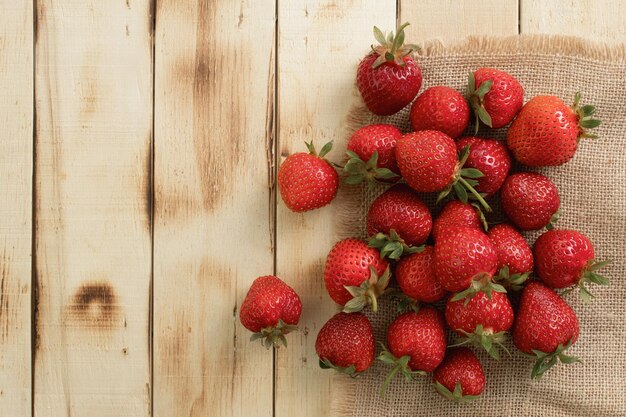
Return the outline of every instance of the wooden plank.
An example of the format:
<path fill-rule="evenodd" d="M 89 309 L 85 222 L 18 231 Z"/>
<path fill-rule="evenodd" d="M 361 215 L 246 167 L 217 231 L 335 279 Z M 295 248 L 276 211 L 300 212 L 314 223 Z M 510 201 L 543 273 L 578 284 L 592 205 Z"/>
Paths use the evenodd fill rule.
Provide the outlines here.
<path fill-rule="evenodd" d="M 342 124 L 354 99 L 352 93 L 358 62 L 368 51 L 373 41 L 372 28 L 375 24 L 384 30 L 394 29 L 396 21 L 396 0 L 359 0 L 348 2 L 334 2 L 315 0 L 297 2 L 279 2 L 279 122 L 278 126 L 280 155 L 284 157 L 292 153 L 305 150 L 303 140 L 312 140 L 320 147 L 331 139 L 335 139 L 335 148 L 330 157 L 339 161 L 348 141 Z M 277 274 L 294 287 L 303 300 L 303 313 L 300 327 L 305 332 L 291 335 L 289 348 L 279 350 L 276 355 L 276 417 L 319 417 L 328 415 L 332 391 L 331 380 L 332 372 L 320 370 L 314 346 L 318 331 L 337 309 L 327 294 L 322 277 L 325 258 L 337 238 L 333 230 L 336 223 L 333 205 L 306 214 L 296 214 L 289 211 L 281 200 L 277 208 Z"/>
<path fill-rule="evenodd" d="M 36 189 L 35 196 L 37 305 L 34 398 L 35 416 L 147 416 L 150 412 L 150 356 L 149 301 L 151 270 L 151 197 L 152 51 L 150 4 L 148 0 L 105 1 L 95 0 L 38 0 L 36 55 Z"/>
<path fill-rule="evenodd" d="M 249 342 L 250 333 L 238 322 L 238 307 L 254 278 L 273 273 L 274 199 L 274 68 L 275 0 L 240 1 L 224 0 L 161 0 L 157 2 L 155 89 L 155 219 L 154 278 L 154 415 L 159 417 L 182 416 L 272 416 L 272 352 Z"/>
<path fill-rule="evenodd" d="M 541 33 L 580 36 L 590 39 L 612 43 L 626 42 L 626 3 L 621 0 L 553 0 L 548 2 L 539 0 L 521 0 L 520 24 L 521 33 L 528 34 Z"/>
<path fill-rule="evenodd" d="M 32 2 L 8 2 L 0 2 L 0 98 L 0 186 L 2 201 L 0 208 L 0 416 L 30 416 L 31 408 L 31 271 L 33 120 L 33 13 Z"/>

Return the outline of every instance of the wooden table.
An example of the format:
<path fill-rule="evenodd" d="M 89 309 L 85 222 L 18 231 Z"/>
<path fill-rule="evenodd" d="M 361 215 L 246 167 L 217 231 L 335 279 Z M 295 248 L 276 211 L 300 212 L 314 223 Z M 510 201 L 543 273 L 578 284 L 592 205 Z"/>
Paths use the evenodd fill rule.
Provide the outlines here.
<path fill-rule="evenodd" d="M 611 42 L 626 41 L 626 4 L 618 0 L 573 1 L 507 0 L 460 1 L 448 0 L 300 0 L 0 0 L 0 327 L 0 416 L 160 416 L 228 416 L 327 417 L 331 392 L 330 372 L 319 371 L 313 345 L 318 329 L 336 309 L 326 295 L 321 277 L 324 258 L 333 243 L 333 206 L 299 216 L 288 211 L 275 193 L 276 167 L 284 156 L 304 149 L 303 140 L 344 140 L 342 122 L 351 102 L 355 66 L 372 41 L 371 26 L 391 29 L 399 22 L 410 21 L 408 39 L 458 38 L 473 34 L 510 35 L 521 33 L 573 34 Z M 290 348 L 273 352 L 248 342 L 249 334 L 238 322 L 238 306 L 255 276 L 276 273 L 294 287 L 304 300 L 303 333 L 289 335 Z M 330 155 L 339 159 L 341 148 Z"/>

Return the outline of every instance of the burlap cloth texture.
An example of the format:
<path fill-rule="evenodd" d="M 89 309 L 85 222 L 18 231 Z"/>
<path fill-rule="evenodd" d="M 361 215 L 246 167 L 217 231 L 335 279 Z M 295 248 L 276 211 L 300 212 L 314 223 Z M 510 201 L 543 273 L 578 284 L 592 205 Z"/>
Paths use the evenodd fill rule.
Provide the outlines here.
<path fill-rule="evenodd" d="M 411 383 L 398 376 L 382 399 L 378 393 L 388 367 L 378 361 L 356 380 L 338 374 L 333 381 L 332 417 L 392 416 L 473 417 L 539 416 L 544 417 L 583 416 L 606 417 L 626 416 L 626 205 L 626 54 L 624 45 L 613 47 L 595 44 L 571 37 L 522 36 L 508 38 L 471 38 L 459 44 L 446 46 L 439 42 L 426 42 L 418 56 L 424 79 L 422 90 L 431 86 L 446 85 L 465 92 L 468 71 L 482 67 L 495 67 L 513 74 L 525 88 L 525 101 L 539 94 L 554 94 L 571 103 L 576 92 L 581 91 L 584 104 L 596 104 L 598 117 L 604 122 L 596 131 L 600 138 L 583 140 L 574 158 L 565 165 L 536 170 L 552 178 L 560 191 L 562 216 L 557 226 L 580 230 L 594 242 L 597 259 L 612 259 L 613 263 L 603 272 L 612 282 L 605 288 L 594 287 L 595 300 L 589 305 L 582 303 L 576 291 L 563 296 L 577 313 L 581 324 L 579 339 L 570 352 L 583 360 L 581 364 L 554 367 L 540 380 L 531 380 L 529 376 L 534 361 L 514 349 L 510 340 L 506 343 L 513 354 L 497 362 L 479 353 L 487 381 L 483 396 L 473 403 L 457 405 L 438 395 L 432 386 L 430 376 Z M 369 190 L 365 187 L 344 187 L 337 200 L 338 238 L 353 236 L 365 238 L 364 221 L 370 202 L 386 188 L 378 186 Z M 347 135 L 364 125 L 380 122 L 396 124 L 404 133 L 409 131 L 408 108 L 391 117 L 372 116 L 355 93 L 355 105 L 347 119 Z M 367 313 L 372 321 L 377 341 L 385 341 L 386 328 L 396 315 L 396 304 L 385 299 L 378 314 Z M 481 129 L 479 136 L 504 139 L 506 130 Z M 526 235 L 533 243 L 538 233 L 531 233 Z M 434 209 L 432 196 L 423 196 Z M 515 170 L 530 170 L 517 165 Z"/>

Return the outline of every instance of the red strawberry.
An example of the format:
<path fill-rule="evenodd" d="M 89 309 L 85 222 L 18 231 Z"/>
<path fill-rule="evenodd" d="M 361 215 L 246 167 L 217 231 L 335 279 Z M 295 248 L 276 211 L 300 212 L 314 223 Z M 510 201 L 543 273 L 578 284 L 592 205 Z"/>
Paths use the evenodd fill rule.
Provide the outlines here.
<path fill-rule="evenodd" d="M 250 340 L 262 339 L 266 348 L 278 347 L 281 342 L 286 346 L 288 344 L 284 335 L 296 329 L 301 314 L 302 306 L 300 298 L 291 287 L 275 276 L 263 276 L 255 279 L 242 303 L 240 310 L 240 320 L 243 326 L 254 333 Z"/>
<path fill-rule="evenodd" d="M 434 249 L 430 246 L 426 246 L 422 252 L 412 254 L 401 259 L 400 260 L 395 270 L 395 277 L 403 293 L 409 297 L 419 302 L 432 303 L 436 302 L 444 298 L 447 292 L 441 285 L 435 276 L 434 263 Z"/>
<path fill-rule="evenodd" d="M 500 128 L 505 126 L 513 120 L 515 116 L 519 113 L 523 105 L 524 92 L 523 88 L 517 79 L 511 75 L 503 71 L 491 68 L 481 68 L 472 73 L 469 73 L 468 86 L 468 94 L 476 119 L 476 132 L 481 122 L 492 128 Z"/>
<path fill-rule="evenodd" d="M 386 37 L 378 28 L 374 26 L 374 35 L 380 45 L 373 49 L 360 63 L 357 70 L 357 86 L 369 110 L 378 115 L 389 115 L 394 114 L 409 104 L 415 97 L 421 88 L 422 78 L 421 70 L 411 53 L 418 48 L 414 45 L 404 45 L 404 28 L 409 25 L 406 23 L 399 27 L 395 37 L 392 32 Z"/>
<path fill-rule="evenodd" d="M 335 169 L 323 158 L 332 149 L 332 142 L 327 143 L 322 149 L 318 156 L 312 143 L 306 143 L 310 153 L 298 153 L 288 156 L 279 168 L 278 175 L 278 183 L 282 199 L 290 210 L 297 212 L 304 212 L 322 207 L 330 203 L 336 195 L 339 183 L 338 175 Z"/>
<path fill-rule="evenodd" d="M 593 295 L 585 288 L 585 283 L 594 283 L 604 285 L 608 284 L 608 280 L 595 272 L 601 268 L 607 265 L 609 261 L 600 262 L 595 260 L 594 248 L 591 241 L 581 233 L 573 230 L 549 230 L 543 234 L 536 240 L 533 250 L 535 258 L 537 274 L 546 285 L 552 288 L 564 288 L 576 285 L 580 288 L 580 293 L 584 301 L 590 301 Z"/>
<path fill-rule="evenodd" d="M 434 372 L 433 378 L 437 391 L 446 398 L 458 402 L 465 402 L 477 398 L 483 391 L 485 383 L 485 378 L 481 364 L 475 354 L 469 349 L 465 347 L 459 347 L 448 350 L 444 360 Z"/>
<path fill-rule="evenodd" d="M 434 371 L 444 358 L 446 347 L 445 325 L 441 313 L 432 307 L 423 307 L 417 312 L 408 312 L 400 315 L 392 322 L 387 331 L 387 344 L 389 349 L 382 352 L 378 359 L 394 366 L 383 384 L 383 393 L 396 374 L 400 371 L 406 378 L 413 378 L 418 375 Z"/>
<path fill-rule="evenodd" d="M 569 161 L 574 155 L 577 149 L 578 143 L 581 138 L 595 138 L 595 135 L 588 133 L 586 129 L 594 128 L 600 125 L 600 120 L 592 119 L 596 109 L 590 105 L 579 107 L 580 93 L 577 93 L 572 107 L 567 106 L 560 98 L 553 96 L 536 96 L 526 103 L 507 132 L 507 142 L 516 159 L 523 164 L 529 166 L 552 166 L 561 165 Z"/>
<path fill-rule="evenodd" d="M 560 200 L 557 188 L 552 181 L 542 174 L 525 172 L 511 175 L 505 181 L 501 189 L 500 195 L 502 208 L 509 219 L 521 230 L 537 230 L 547 226 L 557 219 Z"/>
<path fill-rule="evenodd" d="M 498 269 L 499 273 L 495 280 L 503 282 L 504 286 L 516 290 L 521 289 L 521 286 L 528 277 L 534 266 L 533 258 L 533 254 L 529 244 L 519 232 L 510 224 L 505 223 L 492 226 L 489 230 L 488 235 L 495 247 L 498 258 Z"/>
<path fill-rule="evenodd" d="M 331 368 L 350 375 L 355 376 L 369 368 L 374 358 L 375 344 L 372 327 L 367 317 L 360 313 L 349 313 L 340 312 L 327 321 L 318 334 L 315 345 L 316 351 L 320 359 L 319 364 L 324 369 Z"/>
<path fill-rule="evenodd" d="M 484 198 L 489 198 L 498 191 L 504 182 L 508 174 L 511 167 L 511 160 L 507 147 L 497 140 L 487 139 L 483 139 L 475 137 L 463 137 L 456 144 L 458 151 L 462 152 L 465 147 L 469 146 L 469 155 L 464 167 L 478 169 L 484 176 L 477 179 L 478 183 L 475 187 L 476 191 L 480 192 L 485 194 Z"/>
<path fill-rule="evenodd" d="M 331 298 L 337 303 L 345 307 L 343 311 L 350 312 L 359 311 L 371 302 L 373 311 L 377 311 L 377 297 L 383 293 L 389 283 L 390 275 L 388 262 L 382 258 L 377 250 L 370 247 L 363 241 L 351 238 L 342 240 L 334 245 L 327 257 L 324 273 L 324 277 L 326 288 Z"/>
<path fill-rule="evenodd" d="M 439 215 L 433 222 L 432 235 L 435 241 L 438 237 L 446 229 L 452 227 L 466 227 L 473 228 L 477 230 L 483 230 L 487 228 L 486 221 L 482 215 L 482 213 L 476 206 L 456 200 L 451 200 L 445 204 Z"/>
<path fill-rule="evenodd" d="M 467 128 L 469 121 L 469 107 L 463 95 L 450 87 L 440 86 L 427 88 L 414 102 L 411 108 L 410 115 L 410 120 L 413 131 L 432 130 L 440 131 L 455 139 L 462 134 Z"/>
<path fill-rule="evenodd" d="M 387 181 L 398 177 L 399 170 L 395 158 L 395 148 L 397 141 L 402 135 L 399 129 L 393 125 L 385 124 L 373 124 L 361 128 L 352 135 L 348 143 L 347 152 L 349 159 L 343 170 L 348 174 L 347 183 L 352 184 L 356 184 L 360 183 L 365 179 L 372 181 L 375 180 Z"/>
<path fill-rule="evenodd" d="M 489 353 L 494 359 L 499 359 L 499 354 L 496 344 L 506 350 L 502 344 L 504 333 L 510 329 L 513 323 L 514 315 L 511 304 L 506 294 L 493 291 L 490 296 L 481 291 L 468 300 L 456 300 L 452 298 L 448 300 L 445 310 L 445 316 L 448 326 L 465 339 L 462 344 L 470 342 Z"/>
<path fill-rule="evenodd" d="M 579 322 L 573 309 L 553 290 L 538 282 L 530 282 L 523 291 L 513 331 L 513 340 L 517 348 L 524 353 L 537 356 L 537 361 L 531 374 L 531 378 L 538 378 L 559 360 L 566 364 L 577 362 L 576 358 L 565 355 L 564 351 L 576 342 L 579 334 Z"/>

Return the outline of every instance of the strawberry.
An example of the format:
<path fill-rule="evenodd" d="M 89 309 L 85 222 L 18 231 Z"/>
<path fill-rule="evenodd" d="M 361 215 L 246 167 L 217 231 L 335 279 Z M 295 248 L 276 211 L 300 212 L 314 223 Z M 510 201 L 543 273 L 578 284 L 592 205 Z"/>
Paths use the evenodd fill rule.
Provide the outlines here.
<path fill-rule="evenodd" d="M 368 246 L 365 242 L 358 239 L 349 238 L 336 243 L 331 250 L 327 257 L 324 273 L 324 277 L 326 288 L 331 298 L 338 304 L 344 306 L 344 312 L 351 312 L 359 311 L 371 302 L 373 311 L 377 311 L 377 297 L 383 293 L 389 283 L 390 275 L 388 262 L 382 258 L 377 250 Z"/>
<path fill-rule="evenodd" d="M 570 230 L 558 230 L 554 229 L 544 233 L 536 240 L 533 250 L 535 258 L 537 275 L 548 286 L 552 288 L 565 288 L 577 285 L 580 290 L 580 294 L 584 301 L 591 301 L 592 295 L 585 286 L 586 283 L 594 283 L 607 286 L 609 280 L 595 272 L 607 265 L 609 261 L 596 261 L 592 243 L 587 237 L 578 231 Z"/>
<path fill-rule="evenodd" d="M 519 290 L 530 274 L 534 267 L 533 254 L 529 244 L 519 232 L 511 225 L 506 223 L 495 225 L 489 229 L 488 235 L 495 247 L 498 258 L 498 264 L 497 268 L 499 272 L 495 280 L 502 283 L 505 287 L 515 290 Z"/>
<path fill-rule="evenodd" d="M 491 139 L 483 139 L 475 137 L 464 137 L 456 142 L 457 150 L 461 153 L 467 145 L 469 148 L 469 155 L 463 167 L 478 169 L 484 175 L 477 179 L 478 184 L 475 187 L 476 191 L 483 193 L 485 198 L 489 198 L 498 191 L 504 182 L 508 174 L 511 167 L 511 159 L 507 148 L 500 141 Z"/>
<path fill-rule="evenodd" d="M 424 307 L 417 312 L 408 312 L 400 315 L 392 322 L 387 331 L 387 343 L 389 350 L 385 350 L 379 355 L 378 359 L 385 363 L 393 365 L 393 368 L 385 380 L 382 390 L 383 394 L 391 381 L 400 371 L 408 379 L 434 371 L 444 358 L 446 347 L 445 325 L 441 313 L 432 307 Z"/>
<path fill-rule="evenodd" d="M 510 329 L 513 323 L 514 315 L 511 304 L 506 294 L 497 292 L 493 292 L 489 298 L 482 290 L 470 299 L 462 300 L 456 300 L 452 296 L 448 301 L 445 308 L 445 316 L 448 326 L 465 339 L 459 344 L 472 343 L 478 347 L 483 349 L 495 359 L 499 359 L 498 346 L 508 352 L 502 344 L 504 333 Z"/>
<path fill-rule="evenodd" d="M 435 242 L 439 235 L 446 229 L 452 227 L 466 227 L 473 228 L 477 230 L 487 230 L 487 223 L 481 211 L 475 205 L 466 203 L 456 200 L 451 200 L 445 204 L 442 210 L 438 216 L 433 222 L 432 235 Z"/>
<path fill-rule="evenodd" d="M 458 402 L 465 402 L 477 398 L 483 391 L 485 383 L 485 378 L 481 364 L 475 354 L 469 349 L 465 347 L 458 347 L 449 350 L 446 355 L 443 361 L 434 372 L 433 378 L 437 391 L 446 398 Z"/>
<path fill-rule="evenodd" d="M 507 217 L 521 230 L 537 230 L 550 225 L 557 220 L 560 200 L 557 188 L 552 181 L 543 175 L 536 173 L 523 172 L 510 175 L 505 181 L 501 189 L 500 195 L 502 208 Z"/>
<path fill-rule="evenodd" d="M 364 180 L 373 181 L 377 180 L 385 182 L 397 180 L 399 171 L 395 157 L 395 148 L 397 140 L 403 135 L 397 127 L 387 124 L 372 124 L 359 129 L 350 137 L 347 148 L 348 161 L 343 170 L 348 176 L 346 180 L 347 184 L 359 184 Z"/>
<path fill-rule="evenodd" d="M 553 96 L 536 96 L 526 103 L 507 132 L 507 142 L 516 159 L 524 165 L 537 167 L 562 165 L 570 160 L 574 155 L 577 149 L 578 143 L 581 138 L 596 138 L 596 136 L 586 131 L 600 125 L 600 120 L 592 118 L 596 108 L 590 105 L 580 106 L 580 93 L 577 93 L 572 107 L 567 106 L 560 98 Z"/>
<path fill-rule="evenodd" d="M 531 374 L 531 378 L 539 378 L 559 360 L 567 364 L 578 362 L 577 358 L 565 355 L 565 351 L 576 342 L 579 334 L 579 322 L 573 309 L 553 290 L 538 282 L 530 282 L 523 291 L 513 330 L 513 342 L 519 350 L 527 354 L 536 356 L 537 360 Z"/>
<path fill-rule="evenodd" d="M 297 212 L 304 212 L 322 207 L 328 204 L 333 200 L 337 193 L 339 182 L 337 171 L 323 157 L 332 149 L 332 142 L 327 143 L 317 155 L 312 143 L 306 143 L 310 153 L 296 153 L 287 157 L 278 170 L 278 183 L 282 199 L 290 210 Z"/>
<path fill-rule="evenodd" d="M 511 75 L 503 71 L 491 68 L 481 68 L 473 72 L 469 72 L 468 83 L 468 99 L 473 109 L 476 119 L 475 125 L 477 133 L 480 122 L 492 128 L 500 128 L 509 124 L 520 111 L 523 105 L 524 92 L 523 88 L 517 79 Z"/>
<path fill-rule="evenodd" d="M 404 29 L 409 23 L 405 23 L 398 28 L 396 37 L 392 32 L 386 37 L 378 28 L 374 26 L 374 36 L 379 43 L 360 63 L 357 70 L 357 86 L 366 105 L 371 112 L 377 115 L 393 115 L 410 103 L 415 97 L 421 88 L 422 80 L 421 70 L 412 55 L 413 51 L 418 50 L 416 45 L 404 45 Z"/>
<path fill-rule="evenodd" d="M 375 345 L 372 327 L 367 317 L 361 313 L 349 313 L 339 312 L 326 322 L 319 332 L 316 340 L 315 347 L 319 359 L 319 365 L 324 369 L 331 368 L 354 377 L 369 368 L 374 358 Z"/>
<path fill-rule="evenodd" d="M 434 251 L 432 246 L 426 246 L 422 252 L 411 254 L 403 258 L 399 261 L 395 270 L 395 277 L 403 293 L 407 296 L 419 302 L 433 303 L 443 299 L 447 292 L 441 285 L 435 276 L 434 263 Z"/>
<path fill-rule="evenodd" d="M 240 320 L 243 326 L 254 333 L 250 340 L 263 339 L 264 344 L 267 348 L 278 347 L 280 343 L 287 347 L 285 335 L 297 328 L 302 308 L 301 300 L 292 288 L 275 276 L 262 276 L 255 279 L 241 305 L 240 312 Z"/>
<path fill-rule="evenodd" d="M 438 201 L 445 197 L 452 192 L 463 202 L 467 202 L 469 192 L 477 199 L 486 210 L 491 211 L 489 206 L 478 192 L 473 187 L 478 183 L 475 179 L 484 175 L 476 169 L 463 167 L 469 155 L 469 150 L 465 150 L 457 156 L 455 143 L 449 136 L 442 132 L 431 130 L 425 130 L 402 135 L 396 146 L 396 159 L 402 176 L 410 187 L 419 192 L 440 192 Z"/>
<path fill-rule="evenodd" d="M 414 131 L 431 130 L 440 131 L 455 139 L 462 134 L 466 129 L 469 122 L 469 107 L 463 95 L 450 87 L 440 86 L 435 86 L 427 89 L 421 94 L 417 98 L 412 105 L 409 118 Z"/>

